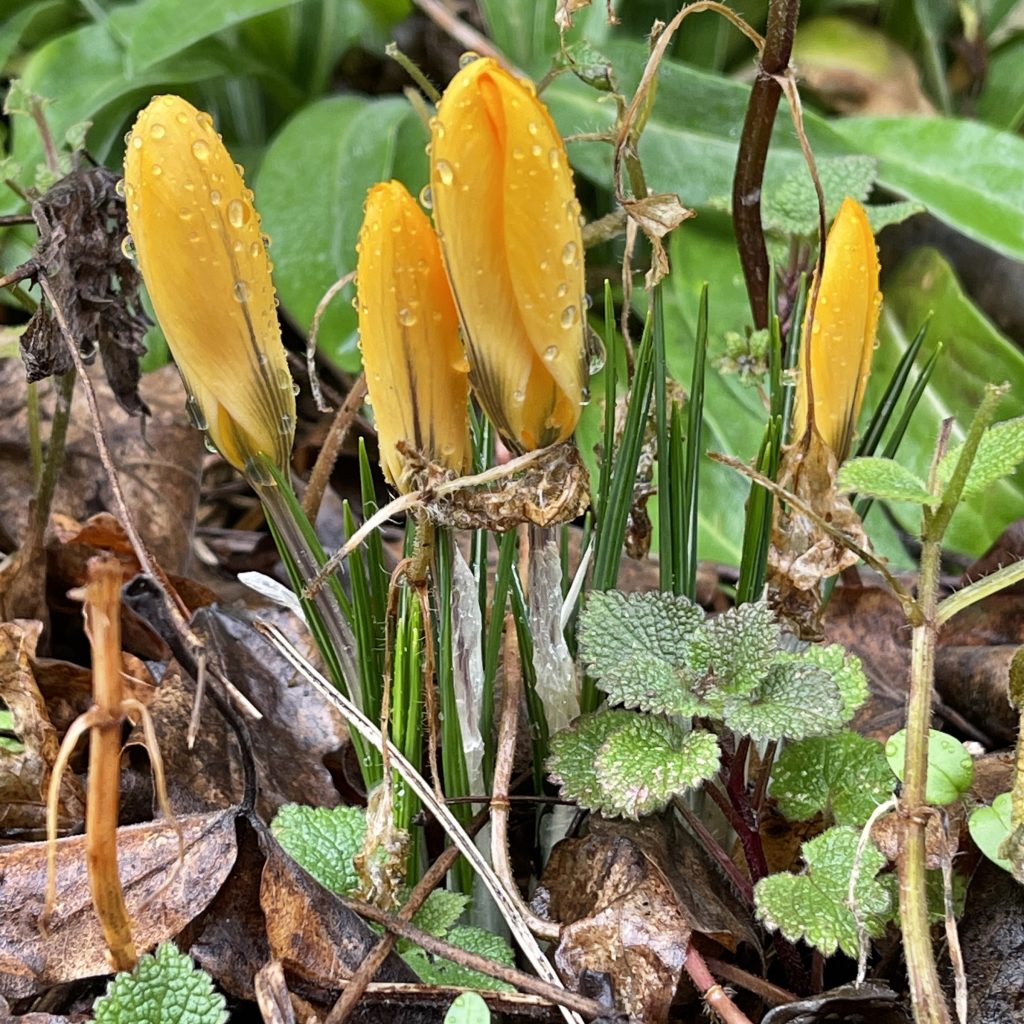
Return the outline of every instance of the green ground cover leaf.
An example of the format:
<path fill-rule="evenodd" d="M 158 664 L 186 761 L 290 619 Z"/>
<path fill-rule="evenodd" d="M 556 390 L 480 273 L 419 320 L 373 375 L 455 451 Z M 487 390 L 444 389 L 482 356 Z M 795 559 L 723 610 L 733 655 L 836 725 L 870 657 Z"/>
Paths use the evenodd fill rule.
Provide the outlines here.
<path fill-rule="evenodd" d="M 970 753 L 964 745 L 954 737 L 933 729 L 929 731 L 926 794 L 926 801 L 930 804 L 942 806 L 953 802 L 969 790 L 973 777 L 973 760 Z M 906 729 L 892 735 L 885 744 L 885 755 L 893 772 L 902 780 L 904 770 L 906 747 Z"/>
<path fill-rule="evenodd" d="M 430 955 L 420 948 L 414 948 L 401 954 L 406 963 L 418 974 L 425 984 L 462 987 L 504 992 L 514 991 L 514 987 L 482 973 L 464 967 L 442 957 Z M 515 966 L 515 953 L 505 940 L 494 934 L 473 926 L 460 926 L 448 932 L 445 939 L 453 945 L 488 958 L 509 967 Z"/>
<path fill-rule="evenodd" d="M 1012 795 L 1007 792 L 997 796 L 990 805 L 976 808 L 969 816 L 968 825 L 971 837 L 983 854 L 1006 871 L 1012 871 L 1011 861 L 1000 853 L 1003 844 L 1012 833 Z"/>
<path fill-rule="evenodd" d="M 887 500 L 906 502 L 931 506 L 937 504 L 940 499 L 929 492 L 923 480 L 894 460 L 878 457 L 862 457 L 849 460 L 840 467 L 838 482 L 841 491 Z"/>
<path fill-rule="evenodd" d="M 833 736 L 809 738 L 787 745 L 779 756 L 772 772 L 770 792 L 784 816 L 794 821 L 809 820 L 822 811 L 838 825 L 863 825 L 877 806 L 891 796 L 896 780 L 886 760 L 882 744 L 851 731 L 845 731 Z"/>
<path fill-rule="evenodd" d="M 162 943 L 153 954 L 142 956 L 133 971 L 119 974 L 108 984 L 107 993 L 95 1001 L 94 1010 L 96 1024 L 225 1024 L 228 1019 L 225 997 L 214 990 L 212 980 L 208 974 L 196 968 L 189 957 L 181 952 L 171 943 Z"/>
<path fill-rule="evenodd" d="M 279 810 L 271 826 L 272 832 L 286 852 L 327 889 L 340 894 L 352 893 L 359 888 L 359 880 L 352 859 L 361 851 L 366 833 L 365 813 L 362 808 L 354 807 L 321 808 L 289 804 Z"/>
<path fill-rule="evenodd" d="M 775 874 L 760 880 L 755 887 L 756 914 L 770 930 L 779 930 L 791 941 L 804 940 L 828 956 L 840 949 L 850 957 L 858 956 L 857 921 L 846 903 L 860 832 L 851 827 L 835 827 L 803 844 L 801 850 L 806 866 L 803 874 Z M 855 894 L 862 920 L 871 936 L 880 936 L 892 905 L 892 891 L 889 883 L 876 877 L 886 858 L 869 842 L 860 860 L 860 869 Z"/>
<path fill-rule="evenodd" d="M 983 435 L 967 478 L 963 492 L 965 497 L 980 496 L 995 482 L 1016 472 L 1024 457 L 1024 416 L 994 424 Z M 962 444 L 952 447 L 938 464 L 938 475 L 946 483 L 951 478 L 962 451 Z"/>

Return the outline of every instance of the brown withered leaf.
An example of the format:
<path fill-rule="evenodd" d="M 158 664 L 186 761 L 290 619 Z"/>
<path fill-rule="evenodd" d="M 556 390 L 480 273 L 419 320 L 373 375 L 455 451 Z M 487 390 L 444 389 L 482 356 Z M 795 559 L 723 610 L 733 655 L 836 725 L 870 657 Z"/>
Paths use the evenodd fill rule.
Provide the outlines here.
<path fill-rule="evenodd" d="M 259 841 L 266 859 L 260 890 L 260 901 L 267 924 L 267 937 L 272 957 L 281 961 L 290 976 L 320 990 L 336 989 L 337 982 L 350 978 L 379 939 L 361 918 L 325 889 L 284 852 L 268 829 L 257 827 Z M 377 980 L 415 982 L 419 977 L 393 952 L 378 973 Z"/>
<path fill-rule="evenodd" d="M 1018 643 L 988 646 L 944 644 L 935 653 L 935 687 L 943 701 L 979 727 L 993 742 L 1008 745 L 1015 743 L 1019 726 L 1019 716 L 1009 703 L 1008 690 L 1010 664 L 1019 647 Z"/>
<path fill-rule="evenodd" d="M 45 1012 L 32 1012 L 22 1015 L 14 1015 L 7 1000 L 0 996 L 0 1020 L 8 1024 L 80 1024 L 77 1016 L 73 1017 L 53 1015 Z"/>
<path fill-rule="evenodd" d="M 909 1024 L 909 1019 L 903 1005 L 903 1000 L 894 992 L 878 981 L 858 986 L 849 985 L 826 992 L 814 997 L 776 1007 L 763 1018 L 762 1024 L 831 1024 L 841 1022 L 869 1021 L 873 1024 Z"/>
<path fill-rule="evenodd" d="M 555 22 L 562 32 L 573 27 L 573 17 L 575 13 L 590 6 L 592 0 L 557 0 L 556 11 L 554 17 Z"/>
<path fill-rule="evenodd" d="M 46 872 L 46 844 L 41 842 L 0 848 L 0 994 L 11 999 L 25 998 L 58 983 L 109 974 L 105 942 L 94 910 L 86 870 L 84 835 L 57 841 L 56 905 L 45 936 L 40 932 L 38 919 L 43 907 Z M 214 897 L 234 863 L 236 846 L 233 813 L 221 812 L 178 819 L 184 836 L 184 860 L 178 869 L 179 839 L 173 826 L 163 821 L 123 827 L 118 830 L 119 871 L 137 948 L 143 952 L 177 935 Z"/>
<path fill-rule="evenodd" d="M 41 627 L 38 623 L 2 623 L 0 627 L 0 700 L 12 711 L 14 731 L 25 747 L 19 753 L 0 747 L 0 829 L 9 834 L 45 828 L 47 787 L 60 744 L 56 731 L 49 719 L 44 701 L 35 679 L 32 662 Z M 71 773 L 66 773 L 61 781 L 58 809 L 58 824 L 61 829 L 72 827 L 84 820 L 84 794 L 81 786 Z"/>
<path fill-rule="evenodd" d="M 139 391 L 151 411 L 144 438 L 138 422 L 118 407 L 106 381 L 95 368 L 90 372 L 113 460 L 117 467 L 128 506 L 136 513 L 141 534 L 163 568 L 181 572 L 190 557 L 192 525 L 199 492 L 199 473 L 203 452 L 202 434 L 189 424 L 185 408 L 185 394 L 175 367 L 167 366 L 142 378 Z M 27 447 L 27 389 L 24 372 L 15 360 L 0 360 L 0 476 L 6 484 L 0 493 L 0 536 L 16 547 L 25 532 L 34 485 Z M 84 390 L 78 386 L 73 397 L 65 461 L 51 509 L 83 522 L 100 509 L 113 509 L 109 486 L 98 459 Z M 47 436 L 57 398 L 51 379 L 38 384 L 43 437 Z"/>
<path fill-rule="evenodd" d="M 827 533 L 808 516 L 790 504 L 784 506 L 777 500 L 775 504 L 768 564 L 769 597 L 781 618 L 803 639 L 820 639 L 822 635 L 820 616 L 820 584 L 858 562 L 858 555 Z M 836 492 L 837 459 L 813 428 L 801 439 L 784 450 L 778 477 L 779 485 L 802 501 L 822 519 L 864 549 L 870 548 L 862 523 L 847 498 Z"/>
<path fill-rule="evenodd" d="M 692 928 L 667 877 L 641 847 L 626 835 L 608 832 L 559 842 L 554 849 L 534 898 L 534 909 L 563 925 L 553 959 L 560 976 L 569 989 L 578 989 L 583 979 L 601 974 L 607 975 L 617 1008 L 634 1018 L 654 1023 L 666 1021 L 682 972 Z"/>
<path fill-rule="evenodd" d="M 647 289 L 653 288 L 670 272 L 669 260 L 662 241 L 674 229 L 685 220 L 695 216 L 695 211 L 685 207 L 676 193 L 660 193 L 638 198 L 623 198 L 620 202 L 628 216 L 637 223 L 650 243 L 652 251 L 651 266 L 645 278 Z"/>
<path fill-rule="evenodd" d="M 143 340 L 150 322 L 138 297 L 141 279 L 134 264 L 121 249 L 127 230 L 125 202 L 114 190 L 120 175 L 100 166 L 70 172 L 31 205 L 39 237 L 27 263 L 18 270 L 33 282 L 45 274 L 87 365 L 100 353 L 108 381 L 119 404 L 130 414 L 148 413 L 147 405 L 139 393 L 140 359 L 145 350 Z M 73 365 L 69 350 L 47 299 L 43 298 L 21 337 L 22 358 L 30 382 L 69 371 Z"/>
<path fill-rule="evenodd" d="M 429 518 L 440 525 L 462 529 L 484 529 L 503 532 L 527 522 L 544 527 L 571 521 L 583 513 L 590 504 L 589 480 L 585 466 L 574 443 L 570 441 L 539 451 L 530 465 L 517 474 L 497 478 L 487 486 L 467 487 L 438 495 L 431 492 L 433 487 L 456 478 L 451 471 L 428 461 L 418 452 L 400 441 L 397 447 L 406 460 L 407 468 L 418 488 L 425 491 L 422 502 Z"/>
<path fill-rule="evenodd" d="M 298 1024 L 288 989 L 282 965 L 279 961 L 272 960 L 259 970 L 255 977 L 255 997 L 265 1024 Z"/>

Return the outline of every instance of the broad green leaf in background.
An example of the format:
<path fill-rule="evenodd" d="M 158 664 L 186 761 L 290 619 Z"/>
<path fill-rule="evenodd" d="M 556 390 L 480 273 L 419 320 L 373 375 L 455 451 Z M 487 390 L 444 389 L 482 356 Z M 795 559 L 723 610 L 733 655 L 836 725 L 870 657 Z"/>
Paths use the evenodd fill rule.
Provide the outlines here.
<path fill-rule="evenodd" d="M 951 735 L 932 729 L 929 733 L 926 797 L 928 803 L 940 806 L 951 803 L 969 790 L 973 777 L 973 760 L 967 748 Z M 888 738 L 885 745 L 885 755 L 893 772 L 902 780 L 906 753 L 906 730 L 902 729 Z"/>
<path fill-rule="evenodd" d="M 334 892 L 345 894 L 354 892 L 359 887 L 359 879 L 352 860 L 361 851 L 366 832 L 365 811 L 358 807 L 320 808 L 286 803 L 278 812 L 271 825 L 272 832 L 284 850 L 324 887 Z"/>
<path fill-rule="evenodd" d="M 999 412 L 1005 416 L 1024 393 L 1024 355 L 983 316 L 963 292 L 949 264 L 935 250 L 921 250 L 911 256 L 886 282 L 880 337 L 866 404 L 870 408 L 903 352 L 929 314 L 933 314 L 925 346 L 930 350 L 937 343 L 944 345 L 936 369 L 898 452 L 898 461 L 922 479 L 926 478 L 942 420 L 950 416 L 956 420 L 951 442 L 961 441 L 987 383 L 1009 382 L 1011 389 Z M 950 549 L 975 557 L 983 553 L 1009 524 L 1019 519 L 1024 508 L 1024 482 L 1018 474 L 998 480 L 982 494 L 964 498 L 943 543 Z M 918 509 L 897 503 L 890 509 L 906 530 L 915 534 L 920 526 Z M 868 525 L 882 522 L 872 517 Z"/>
<path fill-rule="evenodd" d="M 486 1003 L 478 993 L 471 991 L 465 991 L 456 997 L 446 1013 L 443 1024 L 489 1024 L 491 1017 L 490 1011 Z"/>
<path fill-rule="evenodd" d="M 1012 795 L 1008 792 L 997 796 L 990 805 L 978 807 L 969 815 L 968 826 L 971 837 L 984 855 L 1008 872 L 1013 869 L 1009 858 L 1000 855 L 1000 848 L 1013 831 L 1012 818 Z"/>
<path fill-rule="evenodd" d="M 932 506 L 941 500 L 927 490 L 926 483 L 897 461 L 878 457 L 854 458 L 843 464 L 839 471 L 838 483 L 841 491 L 893 501 L 907 502 Z"/>
<path fill-rule="evenodd" d="M 271 257 L 275 266 L 274 278 L 284 310 L 306 332 L 322 296 L 338 279 L 355 269 L 355 249 L 366 192 L 373 183 L 392 178 L 402 180 L 414 195 L 427 180 L 426 133 L 406 100 L 397 98 L 374 100 L 342 95 L 312 103 L 289 121 L 270 144 L 254 187 L 265 231 L 272 236 Z M 319 338 L 321 351 L 345 370 L 358 370 L 359 354 L 356 345 L 356 313 L 351 304 L 352 286 L 334 299 L 321 322 Z"/>
<path fill-rule="evenodd" d="M 983 435 L 963 488 L 964 496 L 983 495 L 995 481 L 1015 473 L 1024 458 L 1024 416 L 993 424 Z M 937 467 L 938 477 L 946 483 L 951 479 L 963 450 L 963 445 L 957 445 L 948 451 Z"/>

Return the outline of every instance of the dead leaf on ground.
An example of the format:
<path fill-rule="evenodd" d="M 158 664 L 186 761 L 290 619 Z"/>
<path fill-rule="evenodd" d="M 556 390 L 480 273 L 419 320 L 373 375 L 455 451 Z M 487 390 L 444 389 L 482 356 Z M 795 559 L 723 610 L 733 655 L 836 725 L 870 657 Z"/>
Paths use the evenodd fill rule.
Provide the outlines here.
<path fill-rule="evenodd" d="M 260 891 L 260 901 L 267 924 L 267 936 L 272 957 L 281 961 L 289 976 L 322 991 L 335 989 L 338 982 L 350 978 L 379 939 L 361 918 L 325 889 L 285 853 L 266 827 L 259 829 L 259 841 L 266 859 Z M 419 977 L 393 952 L 378 973 L 377 980 L 415 982 Z"/>
<path fill-rule="evenodd" d="M 858 987 L 850 985 L 807 999 L 777 1007 L 768 1013 L 763 1019 L 762 1024 L 831 1024 L 841 1022 L 869 1021 L 873 1024 L 909 1024 L 909 1019 L 903 1008 L 902 999 L 894 992 L 882 984 L 872 982 Z"/>
<path fill-rule="evenodd" d="M 43 907 L 46 872 L 46 843 L 30 843 L 0 849 L 0 994 L 13 1000 L 28 997 L 56 984 L 110 973 L 102 931 L 94 910 L 86 871 L 84 835 L 57 841 L 56 905 L 45 936 L 40 933 L 38 919 Z M 138 950 L 146 951 L 176 936 L 216 895 L 234 863 L 236 847 L 233 812 L 221 811 L 178 819 L 184 834 L 185 858 L 177 872 L 179 849 L 177 831 L 165 821 L 123 827 L 118 830 L 119 872 Z"/>
<path fill-rule="evenodd" d="M 998 744 L 1010 745 L 1015 742 L 1019 726 L 1019 715 L 1008 702 L 1009 665 L 1019 648 L 1017 644 L 1004 644 L 995 646 L 939 646 L 935 658 L 935 681 L 937 692 L 948 705 L 977 725 Z"/>
<path fill-rule="evenodd" d="M 32 669 L 32 660 L 41 628 L 39 623 L 0 623 L 0 699 L 12 712 L 14 730 L 25 748 L 18 752 L 0 748 L 0 827 L 9 834 L 45 828 L 46 792 L 60 745 L 56 730 L 50 720 Z M 72 774 L 66 773 L 61 781 L 58 810 L 58 828 L 65 829 L 78 825 L 84 818 L 84 792 Z"/>
<path fill-rule="evenodd" d="M 32 1012 L 22 1015 L 14 1015 L 10 1010 L 10 1003 L 0 995 L 0 1020 L 8 1024 L 76 1024 L 78 1017 L 58 1016 L 43 1012 Z"/>
<path fill-rule="evenodd" d="M 624 834 L 608 831 L 562 841 L 555 846 L 534 898 L 534 908 L 563 925 L 554 956 L 555 965 L 565 985 L 576 991 L 584 978 L 604 973 L 610 981 L 616 1006 L 631 1016 L 651 1023 L 666 1021 L 683 969 L 692 928 L 667 877 L 637 843 Z"/>

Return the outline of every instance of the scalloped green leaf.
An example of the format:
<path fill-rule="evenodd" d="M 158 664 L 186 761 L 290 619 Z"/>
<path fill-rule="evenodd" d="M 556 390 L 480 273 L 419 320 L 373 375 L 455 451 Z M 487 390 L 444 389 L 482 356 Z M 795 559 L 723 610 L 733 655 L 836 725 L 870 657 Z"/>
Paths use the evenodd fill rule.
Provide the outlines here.
<path fill-rule="evenodd" d="M 839 690 L 842 700 L 842 719 L 844 723 L 852 719 L 856 711 L 867 701 L 869 694 L 868 681 L 861 662 L 857 656 L 850 654 L 840 644 L 811 644 L 796 656 L 804 662 L 815 665 L 827 672 Z"/>
<path fill-rule="evenodd" d="M 778 185 L 766 189 L 763 201 L 762 218 L 765 230 L 787 235 L 815 236 L 819 226 L 817 193 L 805 168 L 786 176 Z M 869 197 L 877 175 L 877 161 L 868 156 L 846 156 L 824 159 L 818 162 L 818 172 L 825 198 L 826 218 L 829 222 L 834 218 L 844 198 L 849 196 L 864 204 Z"/>
<path fill-rule="evenodd" d="M 721 755 L 716 736 L 706 731 L 686 731 L 665 719 L 635 715 L 624 727 L 613 732 L 598 750 L 594 763 L 594 769 L 604 794 L 603 811 L 636 819 L 661 809 L 676 795 L 693 788 L 713 776 L 718 769 Z"/>
<path fill-rule="evenodd" d="M 356 891 L 360 883 L 352 859 L 361 851 L 366 833 L 365 813 L 361 807 L 318 808 L 292 804 L 281 806 L 270 827 L 274 836 L 290 856 L 323 885 L 331 891 L 344 894 Z"/>
<path fill-rule="evenodd" d="M 852 958 L 858 955 L 857 919 L 846 903 L 859 840 L 859 830 L 846 826 L 832 828 L 802 845 L 801 850 L 806 867 L 803 874 L 775 874 L 760 880 L 754 890 L 757 917 L 771 930 L 778 930 L 791 941 L 804 940 L 828 956 L 840 949 Z M 892 889 L 889 881 L 875 877 L 887 860 L 870 841 L 862 853 L 855 896 L 860 915 L 868 933 L 874 937 L 880 936 L 892 904 Z"/>
<path fill-rule="evenodd" d="M 472 900 L 467 894 L 441 889 L 434 889 L 414 916 L 412 923 L 417 927 L 436 937 L 444 937 L 460 918 Z"/>
<path fill-rule="evenodd" d="M 829 672 L 797 655 L 780 654 L 761 686 L 750 695 L 726 697 L 722 716 L 727 725 L 735 731 L 757 740 L 788 738 L 796 740 L 815 735 L 827 735 L 839 729 L 845 722 L 843 696 Z"/>
<path fill-rule="evenodd" d="M 429 955 L 421 948 L 416 947 L 401 954 L 406 963 L 416 972 L 425 984 L 432 985 L 461 987 L 503 992 L 515 991 L 514 987 L 482 973 L 469 969 L 442 957 Z M 453 945 L 510 967 L 515 965 L 515 953 L 504 939 L 482 929 L 470 926 L 462 926 L 452 929 L 444 938 Z"/>
<path fill-rule="evenodd" d="M 732 694 L 748 693 L 764 680 L 778 652 L 781 633 L 773 611 L 765 600 L 732 608 L 706 621 L 693 638 L 689 660 L 694 669 L 702 673 L 712 673 L 716 689 Z"/>
<path fill-rule="evenodd" d="M 94 1005 L 94 1020 L 99 1024 L 224 1024 L 229 1020 L 224 996 L 215 991 L 210 976 L 194 966 L 190 958 L 178 950 L 173 943 L 162 943 L 152 955 L 144 955 L 131 972 L 118 974 L 108 985 L 106 994 L 98 998 Z"/>
<path fill-rule="evenodd" d="M 983 435 L 964 486 L 963 495 L 969 497 L 983 494 L 995 482 L 1016 472 L 1024 458 L 1024 416 L 994 424 Z M 953 473 L 963 448 L 961 443 L 949 450 L 940 462 L 938 468 L 938 476 L 947 484 Z"/>
<path fill-rule="evenodd" d="M 838 485 L 841 491 L 886 500 L 899 501 L 934 506 L 941 500 L 929 492 L 925 483 L 915 474 L 894 460 L 880 457 L 861 457 L 848 460 L 839 468 Z"/>
<path fill-rule="evenodd" d="M 953 737 L 936 730 L 929 730 L 929 739 L 926 790 L 926 802 L 936 806 L 942 806 L 953 802 L 969 790 L 973 777 L 973 760 L 965 745 Z M 888 739 L 885 746 L 885 754 L 892 771 L 903 781 L 906 746 L 906 730 L 900 730 Z"/>
<path fill-rule="evenodd" d="M 551 779 L 560 786 L 564 798 L 573 800 L 583 807 L 599 811 L 604 807 L 605 794 L 595 767 L 595 762 L 599 749 L 611 735 L 641 716 L 632 711 L 603 709 L 580 717 L 570 727 L 555 734 L 550 740 L 550 754 L 547 765 Z"/>
<path fill-rule="evenodd" d="M 1012 872 L 1013 867 L 1009 858 L 1001 854 L 1001 848 L 1013 831 L 1012 820 L 1012 795 L 1008 792 L 997 796 L 990 805 L 978 807 L 968 817 L 968 827 L 972 839 L 986 857 L 1008 872 Z"/>
<path fill-rule="evenodd" d="M 702 609 L 685 598 L 659 592 L 626 594 L 615 591 L 591 593 L 581 614 L 579 632 L 580 655 L 590 674 L 597 679 L 612 701 L 645 710 L 684 715 L 704 713 L 706 707 L 689 691 L 698 678 L 688 666 L 689 644 L 705 620 Z"/>
<path fill-rule="evenodd" d="M 840 825 L 863 825 L 877 806 L 891 796 L 896 780 L 886 760 L 882 744 L 851 731 L 845 731 L 834 736 L 809 738 L 787 745 L 779 756 L 772 772 L 770 793 L 784 816 L 794 821 L 809 820 L 821 811 Z"/>

